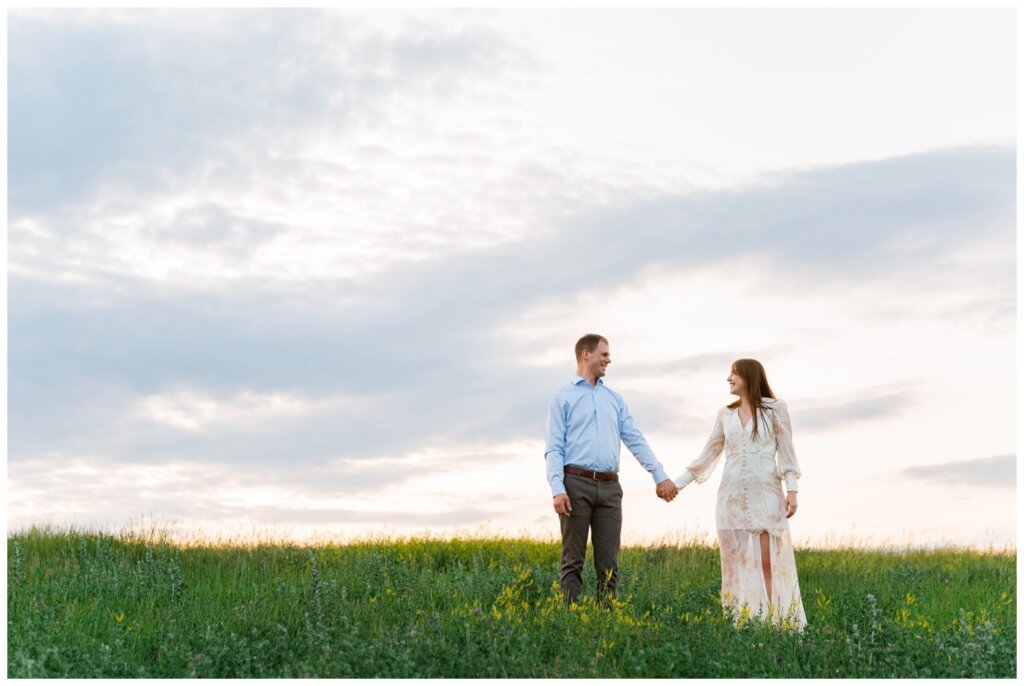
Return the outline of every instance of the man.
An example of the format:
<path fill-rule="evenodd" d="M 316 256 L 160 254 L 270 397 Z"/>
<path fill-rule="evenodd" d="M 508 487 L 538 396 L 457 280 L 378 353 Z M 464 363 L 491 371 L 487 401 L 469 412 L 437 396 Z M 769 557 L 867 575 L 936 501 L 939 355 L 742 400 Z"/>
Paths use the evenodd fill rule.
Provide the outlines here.
<path fill-rule="evenodd" d="M 598 334 L 587 334 L 576 343 L 577 376 L 553 395 L 549 408 L 545 458 L 555 511 L 559 516 L 562 538 L 560 587 L 567 602 L 576 602 L 581 592 L 588 533 L 592 531 L 598 599 L 604 600 L 616 592 L 617 566 L 622 520 L 622 489 L 618 481 L 620 443 L 624 442 L 638 461 L 655 479 L 657 495 L 669 503 L 679 491 L 667 475 L 634 422 L 622 397 L 605 385 L 602 379 L 611 361 L 608 340 Z"/>

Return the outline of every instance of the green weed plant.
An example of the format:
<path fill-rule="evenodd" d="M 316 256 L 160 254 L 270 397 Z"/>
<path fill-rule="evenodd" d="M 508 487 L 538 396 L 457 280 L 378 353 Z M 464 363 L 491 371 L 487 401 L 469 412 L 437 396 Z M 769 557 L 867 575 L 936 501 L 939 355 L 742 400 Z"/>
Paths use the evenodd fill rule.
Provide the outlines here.
<path fill-rule="evenodd" d="M 521 677 L 983 677 L 1016 677 L 1016 551 L 823 549 L 797 549 L 796 557 L 808 625 L 802 634 L 748 621 L 738 627 L 721 606 L 718 550 L 695 541 L 622 549 L 618 598 L 603 605 L 588 597 L 567 608 L 558 592 L 559 544 L 525 539 L 386 539 L 308 546 L 276 541 L 182 545 L 162 536 L 35 528 L 8 536 L 8 677 Z M 593 563 L 587 562 L 584 588 L 594 589 Z"/>

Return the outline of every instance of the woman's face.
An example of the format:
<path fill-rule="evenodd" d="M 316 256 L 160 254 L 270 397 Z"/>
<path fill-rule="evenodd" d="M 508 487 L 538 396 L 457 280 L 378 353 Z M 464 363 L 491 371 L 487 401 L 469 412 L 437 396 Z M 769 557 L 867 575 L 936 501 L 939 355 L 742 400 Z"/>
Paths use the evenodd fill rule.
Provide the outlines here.
<path fill-rule="evenodd" d="M 731 370 L 727 380 L 729 384 L 730 393 L 737 396 L 742 396 L 746 390 L 746 385 L 743 378 L 733 370 Z"/>

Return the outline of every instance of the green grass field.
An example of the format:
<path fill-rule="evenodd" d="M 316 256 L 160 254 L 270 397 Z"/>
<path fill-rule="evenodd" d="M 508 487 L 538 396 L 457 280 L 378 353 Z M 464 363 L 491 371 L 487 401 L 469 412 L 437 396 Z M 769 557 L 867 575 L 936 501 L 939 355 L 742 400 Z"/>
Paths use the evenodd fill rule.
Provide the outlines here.
<path fill-rule="evenodd" d="M 559 544 L 524 540 L 404 540 L 307 547 L 277 543 L 178 547 L 162 539 L 37 529 L 8 536 L 8 677 L 984 677 L 1016 676 L 1016 553 L 981 553 L 962 551 L 796 550 L 808 627 L 801 636 L 754 624 L 735 629 L 720 607 L 718 550 L 697 544 L 623 549 L 620 556 L 620 598 L 608 609 L 586 600 L 574 608 L 563 607 L 557 593 Z M 593 570 L 588 560 L 585 588 L 593 589 Z"/>

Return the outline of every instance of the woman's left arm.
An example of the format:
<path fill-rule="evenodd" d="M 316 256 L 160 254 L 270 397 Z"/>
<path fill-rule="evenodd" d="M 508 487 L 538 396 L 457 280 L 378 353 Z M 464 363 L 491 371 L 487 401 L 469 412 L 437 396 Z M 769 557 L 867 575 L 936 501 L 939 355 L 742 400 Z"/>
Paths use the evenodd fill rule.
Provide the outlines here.
<path fill-rule="evenodd" d="M 774 403 L 773 419 L 777 450 L 777 477 L 785 479 L 788 492 L 797 492 L 797 479 L 801 477 L 801 472 L 793 444 L 792 431 L 792 424 L 787 405 L 781 398 Z"/>

